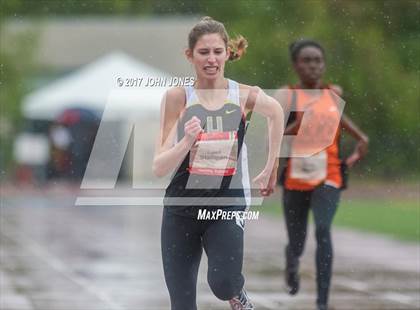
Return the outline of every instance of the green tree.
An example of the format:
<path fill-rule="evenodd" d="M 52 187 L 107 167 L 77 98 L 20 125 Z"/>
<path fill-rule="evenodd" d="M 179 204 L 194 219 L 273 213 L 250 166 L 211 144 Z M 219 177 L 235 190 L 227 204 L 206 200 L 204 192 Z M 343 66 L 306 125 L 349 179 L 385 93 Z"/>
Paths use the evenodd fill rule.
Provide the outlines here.
<path fill-rule="evenodd" d="M 345 112 L 368 133 L 371 139 L 370 155 L 359 167 L 359 171 L 371 176 L 419 175 L 419 108 L 420 38 L 420 2 L 415 0 L 398 1 L 392 0 L 382 1 L 376 0 L 360 1 L 338 0 L 312 1 L 244 0 L 236 1 L 208 0 L 195 1 L 191 0 L 129 1 L 106 0 L 88 1 L 34 1 L 11 0 L 2 2 L 2 16 L 35 17 L 47 17 L 81 15 L 123 16 L 127 15 L 136 16 L 188 15 L 201 16 L 207 15 L 224 22 L 231 35 L 242 34 L 248 39 L 250 44 L 247 55 L 238 62 L 227 66 L 227 75 L 245 83 L 257 85 L 264 88 L 274 88 L 297 81 L 289 61 L 288 48 L 290 43 L 300 38 L 311 38 L 319 41 L 326 49 L 328 72 L 325 81 L 340 84 L 344 90 L 344 98 L 347 103 Z M 10 96 L 17 98 L 16 92 L 22 93 L 23 73 L 19 63 L 7 60 L 11 64 L 9 69 L 2 68 L 2 81 L 14 84 Z M 19 110 L 16 104 L 13 108 L 17 116 Z M 2 55 L 2 59 L 13 59 L 14 55 L 7 57 Z"/>
<path fill-rule="evenodd" d="M 22 123 L 21 108 L 20 104 L 24 95 L 27 91 L 26 84 L 28 78 L 31 74 L 33 68 L 32 63 L 32 52 L 30 48 L 32 40 L 36 40 L 36 34 L 32 32 L 25 33 L 11 34 L 6 38 L 3 32 L 0 32 L 1 36 L 0 59 L 0 162 L 1 180 L 8 173 L 7 168 L 11 168 L 12 160 L 11 160 L 13 140 Z M 3 2 L 2 0 L 0 14 L 0 29 L 3 30 L 6 16 L 8 16 L 8 8 L 15 2 Z"/>

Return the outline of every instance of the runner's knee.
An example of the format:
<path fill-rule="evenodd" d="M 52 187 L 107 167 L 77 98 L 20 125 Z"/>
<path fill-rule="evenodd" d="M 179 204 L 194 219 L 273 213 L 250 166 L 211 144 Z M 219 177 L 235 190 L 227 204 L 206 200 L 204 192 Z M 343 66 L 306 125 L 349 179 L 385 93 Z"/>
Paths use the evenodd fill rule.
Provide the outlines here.
<path fill-rule="evenodd" d="M 316 238 L 319 245 L 322 245 L 329 244 L 331 239 L 330 227 L 325 225 L 318 225 L 320 226 L 316 227 Z"/>
<path fill-rule="evenodd" d="M 228 300 L 238 295 L 243 285 L 243 277 L 239 276 L 234 277 L 225 275 L 209 275 L 208 280 L 209 285 L 212 291 L 216 297 L 222 300 Z"/>

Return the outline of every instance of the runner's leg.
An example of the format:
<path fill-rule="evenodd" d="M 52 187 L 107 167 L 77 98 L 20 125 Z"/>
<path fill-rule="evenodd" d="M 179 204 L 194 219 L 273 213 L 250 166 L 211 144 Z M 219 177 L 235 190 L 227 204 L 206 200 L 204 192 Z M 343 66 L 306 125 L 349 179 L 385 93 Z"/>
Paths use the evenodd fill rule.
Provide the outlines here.
<path fill-rule="evenodd" d="M 317 284 L 318 294 L 317 303 L 320 305 L 327 305 L 332 271 L 333 251 L 331 236 L 331 225 L 338 206 L 341 190 L 328 185 L 323 185 L 318 187 L 313 191 L 311 199 L 311 208 L 314 216 L 317 246 L 316 253 L 317 279 Z"/>
<path fill-rule="evenodd" d="M 228 300 L 239 295 L 244 285 L 244 278 L 242 274 L 243 256 L 243 240 L 244 234 L 243 227 L 234 220 L 218 220 L 211 223 L 206 230 L 203 236 L 203 245 L 208 257 L 208 272 L 207 276 L 209 285 L 215 296 L 222 300 Z"/>
<path fill-rule="evenodd" d="M 311 192 L 288 190 L 285 189 L 283 193 L 283 208 L 288 236 L 288 244 L 286 248 L 286 254 L 292 268 L 298 268 L 298 261 L 303 252 L 306 240 L 307 226 Z"/>
<path fill-rule="evenodd" d="M 196 289 L 198 270 L 201 258 L 202 251 L 201 234 L 201 224 L 194 218 L 185 217 L 170 213 L 164 208 L 161 232 L 162 257 L 165 279 L 170 295 L 171 305 L 171 310 L 197 310 L 196 299 Z"/>

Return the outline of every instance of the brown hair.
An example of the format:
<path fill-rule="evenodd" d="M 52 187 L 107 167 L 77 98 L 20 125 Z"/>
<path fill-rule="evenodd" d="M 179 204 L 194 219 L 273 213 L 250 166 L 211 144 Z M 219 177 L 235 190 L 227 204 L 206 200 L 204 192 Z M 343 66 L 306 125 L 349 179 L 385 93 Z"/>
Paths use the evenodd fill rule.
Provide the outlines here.
<path fill-rule="evenodd" d="M 230 39 L 226 30 L 223 23 L 217 21 L 210 17 L 206 16 L 201 19 L 191 30 L 188 37 L 188 46 L 190 50 L 193 50 L 196 44 L 200 37 L 206 34 L 211 34 L 216 33 L 220 35 L 225 44 L 226 48 L 230 48 L 229 60 L 233 61 L 235 60 L 239 60 L 245 52 L 248 46 L 248 42 L 243 36 L 239 35 L 234 39 Z"/>

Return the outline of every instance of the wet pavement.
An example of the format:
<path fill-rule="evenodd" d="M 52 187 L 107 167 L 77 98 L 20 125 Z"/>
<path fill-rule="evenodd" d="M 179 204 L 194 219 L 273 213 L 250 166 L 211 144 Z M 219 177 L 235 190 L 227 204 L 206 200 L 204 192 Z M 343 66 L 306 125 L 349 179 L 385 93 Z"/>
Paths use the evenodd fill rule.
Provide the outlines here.
<path fill-rule="evenodd" d="M 33 191 L 2 192 L 2 203 L 0 211 L 0 310 L 103 310 L 107 309 L 130 310 L 169 309 L 168 295 L 164 281 L 160 255 L 160 235 L 161 207 L 146 207 L 74 206 L 77 193 L 73 191 L 54 191 L 41 193 Z M 331 295 L 331 309 L 420 309 L 420 245 L 413 243 L 405 243 L 380 236 L 335 228 L 333 234 L 335 253 L 333 285 Z M 314 309 L 315 296 L 314 261 L 314 237 L 311 229 L 301 267 L 302 279 L 301 290 L 297 296 L 291 297 L 284 292 L 283 283 L 284 248 L 286 240 L 284 225 L 281 218 L 274 218 L 270 214 L 260 213 L 260 220 L 248 221 L 246 225 L 244 272 L 246 279 L 246 287 L 257 309 Z M 213 296 L 206 282 L 206 260 L 203 254 L 198 283 L 198 309 L 209 310 L 229 309 L 227 304 Z"/>

